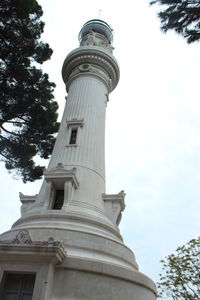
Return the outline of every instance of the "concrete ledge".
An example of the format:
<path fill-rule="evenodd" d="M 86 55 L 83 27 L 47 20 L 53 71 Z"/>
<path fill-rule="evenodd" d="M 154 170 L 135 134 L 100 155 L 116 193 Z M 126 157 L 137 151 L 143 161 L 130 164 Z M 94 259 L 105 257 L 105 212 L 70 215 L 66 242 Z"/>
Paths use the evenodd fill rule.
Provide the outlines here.
<path fill-rule="evenodd" d="M 89 273 L 94 273 L 105 276 L 110 277 L 117 278 L 124 281 L 128 281 L 137 285 L 139 285 L 149 290 L 153 293 L 154 293 L 155 297 L 157 296 L 155 283 L 148 277 L 144 274 L 138 271 L 128 269 L 118 266 L 106 263 L 91 260 L 74 258 L 68 256 L 66 260 L 66 263 L 64 263 L 64 268 L 76 271 L 79 271 Z M 62 267 L 63 269 L 63 265 L 62 263 Z M 59 266 L 56 268 L 60 268 Z"/>

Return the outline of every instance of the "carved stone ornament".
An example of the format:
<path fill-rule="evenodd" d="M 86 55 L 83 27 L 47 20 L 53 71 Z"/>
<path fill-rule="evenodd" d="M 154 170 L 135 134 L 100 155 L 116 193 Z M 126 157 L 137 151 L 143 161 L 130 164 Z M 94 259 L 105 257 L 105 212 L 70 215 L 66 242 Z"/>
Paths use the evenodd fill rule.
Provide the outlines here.
<path fill-rule="evenodd" d="M 22 230 L 17 233 L 15 240 L 0 240 L 0 263 L 3 261 L 7 262 L 8 261 L 15 261 L 20 262 L 18 261 L 27 262 L 41 262 L 39 263 L 49 262 L 55 264 L 59 264 L 65 259 L 67 254 L 63 244 L 61 241 L 55 241 L 53 237 L 51 237 L 46 241 L 32 241 L 29 234 L 28 230 Z"/>
<path fill-rule="evenodd" d="M 79 66 L 79 70 L 82 72 L 86 72 L 90 70 L 91 69 L 91 65 L 89 64 L 83 64 Z"/>
<path fill-rule="evenodd" d="M 47 245 L 56 246 L 60 246 L 61 247 L 62 246 L 63 248 L 62 242 L 58 241 L 55 241 L 53 237 L 50 237 L 46 243 Z"/>
<path fill-rule="evenodd" d="M 16 237 L 12 242 L 16 244 L 32 244 L 32 242 L 29 232 L 26 230 L 22 230 L 20 231 L 19 231 L 17 235 L 16 236 Z"/>
<path fill-rule="evenodd" d="M 59 162 L 56 167 L 56 168 L 60 169 L 64 168 L 63 164 L 60 162 Z"/>
<path fill-rule="evenodd" d="M 121 220 L 122 214 L 121 216 L 121 212 L 125 209 L 125 201 L 124 203 L 125 194 L 123 190 L 120 193 L 116 194 L 102 194 L 102 199 L 103 197 L 105 209 L 113 222 L 115 224 L 118 226 Z"/>

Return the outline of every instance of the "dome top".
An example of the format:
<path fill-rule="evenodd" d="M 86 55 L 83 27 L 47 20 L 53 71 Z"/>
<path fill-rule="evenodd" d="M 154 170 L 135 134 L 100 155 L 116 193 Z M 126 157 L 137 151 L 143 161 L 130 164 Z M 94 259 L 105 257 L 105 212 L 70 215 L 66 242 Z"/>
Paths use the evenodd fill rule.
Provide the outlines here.
<path fill-rule="evenodd" d="M 82 38 L 90 32 L 93 31 L 101 34 L 105 36 L 108 40 L 111 45 L 113 40 L 112 28 L 105 22 L 99 19 L 92 19 L 84 24 L 80 32 L 78 37 L 80 42 L 81 42 Z"/>

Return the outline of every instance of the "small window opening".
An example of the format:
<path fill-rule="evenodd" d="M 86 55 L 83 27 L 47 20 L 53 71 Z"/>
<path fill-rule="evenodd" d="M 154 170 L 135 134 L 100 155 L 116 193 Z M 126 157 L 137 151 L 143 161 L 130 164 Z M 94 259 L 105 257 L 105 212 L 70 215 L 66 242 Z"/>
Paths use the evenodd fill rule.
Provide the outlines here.
<path fill-rule="evenodd" d="M 28 300 L 32 300 L 33 292 L 35 281 L 35 274 L 26 274 L 8 273 L 7 275 L 6 273 L 5 283 L 3 288 L 3 292 L 0 297 L 1 300 L 8 300 L 12 299 L 19 300 L 24 299 Z"/>
<path fill-rule="evenodd" d="M 77 134 L 78 129 L 76 128 L 71 130 L 71 135 L 69 144 L 76 144 Z"/>
<path fill-rule="evenodd" d="M 55 193 L 55 198 L 54 202 L 53 209 L 61 209 L 63 205 L 64 201 L 64 189 L 62 190 L 56 190 Z"/>

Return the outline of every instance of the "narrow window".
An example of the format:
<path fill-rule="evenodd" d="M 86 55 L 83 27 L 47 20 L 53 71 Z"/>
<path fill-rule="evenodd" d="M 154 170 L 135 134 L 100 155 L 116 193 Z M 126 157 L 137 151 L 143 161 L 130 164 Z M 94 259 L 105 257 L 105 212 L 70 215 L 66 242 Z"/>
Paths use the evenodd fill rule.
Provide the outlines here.
<path fill-rule="evenodd" d="M 10 273 L 6 274 L 5 282 L 2 293 L 0 297 L 0 300 L 22 300 L 20 299 L 28 300 L 32 300 L 34 286 L 35 280 L 35 274 L 25 274 Z"/>
<path fill-rule="evenodd" d="M 55 198 L 54 202 L 53 209 L 61 209 L 63 205 L 64 201 L 64 189 L 60 190 L 56 190 L 55 193 Z"/>
<path fill-rule="evenodd" d="M 76 144 L 77 134 L 78 129 L 76 128 L 75 128 L 71 130 L 71 135 L 69 144 L 70 144 L 73 145 L 71 144 Z"/>

